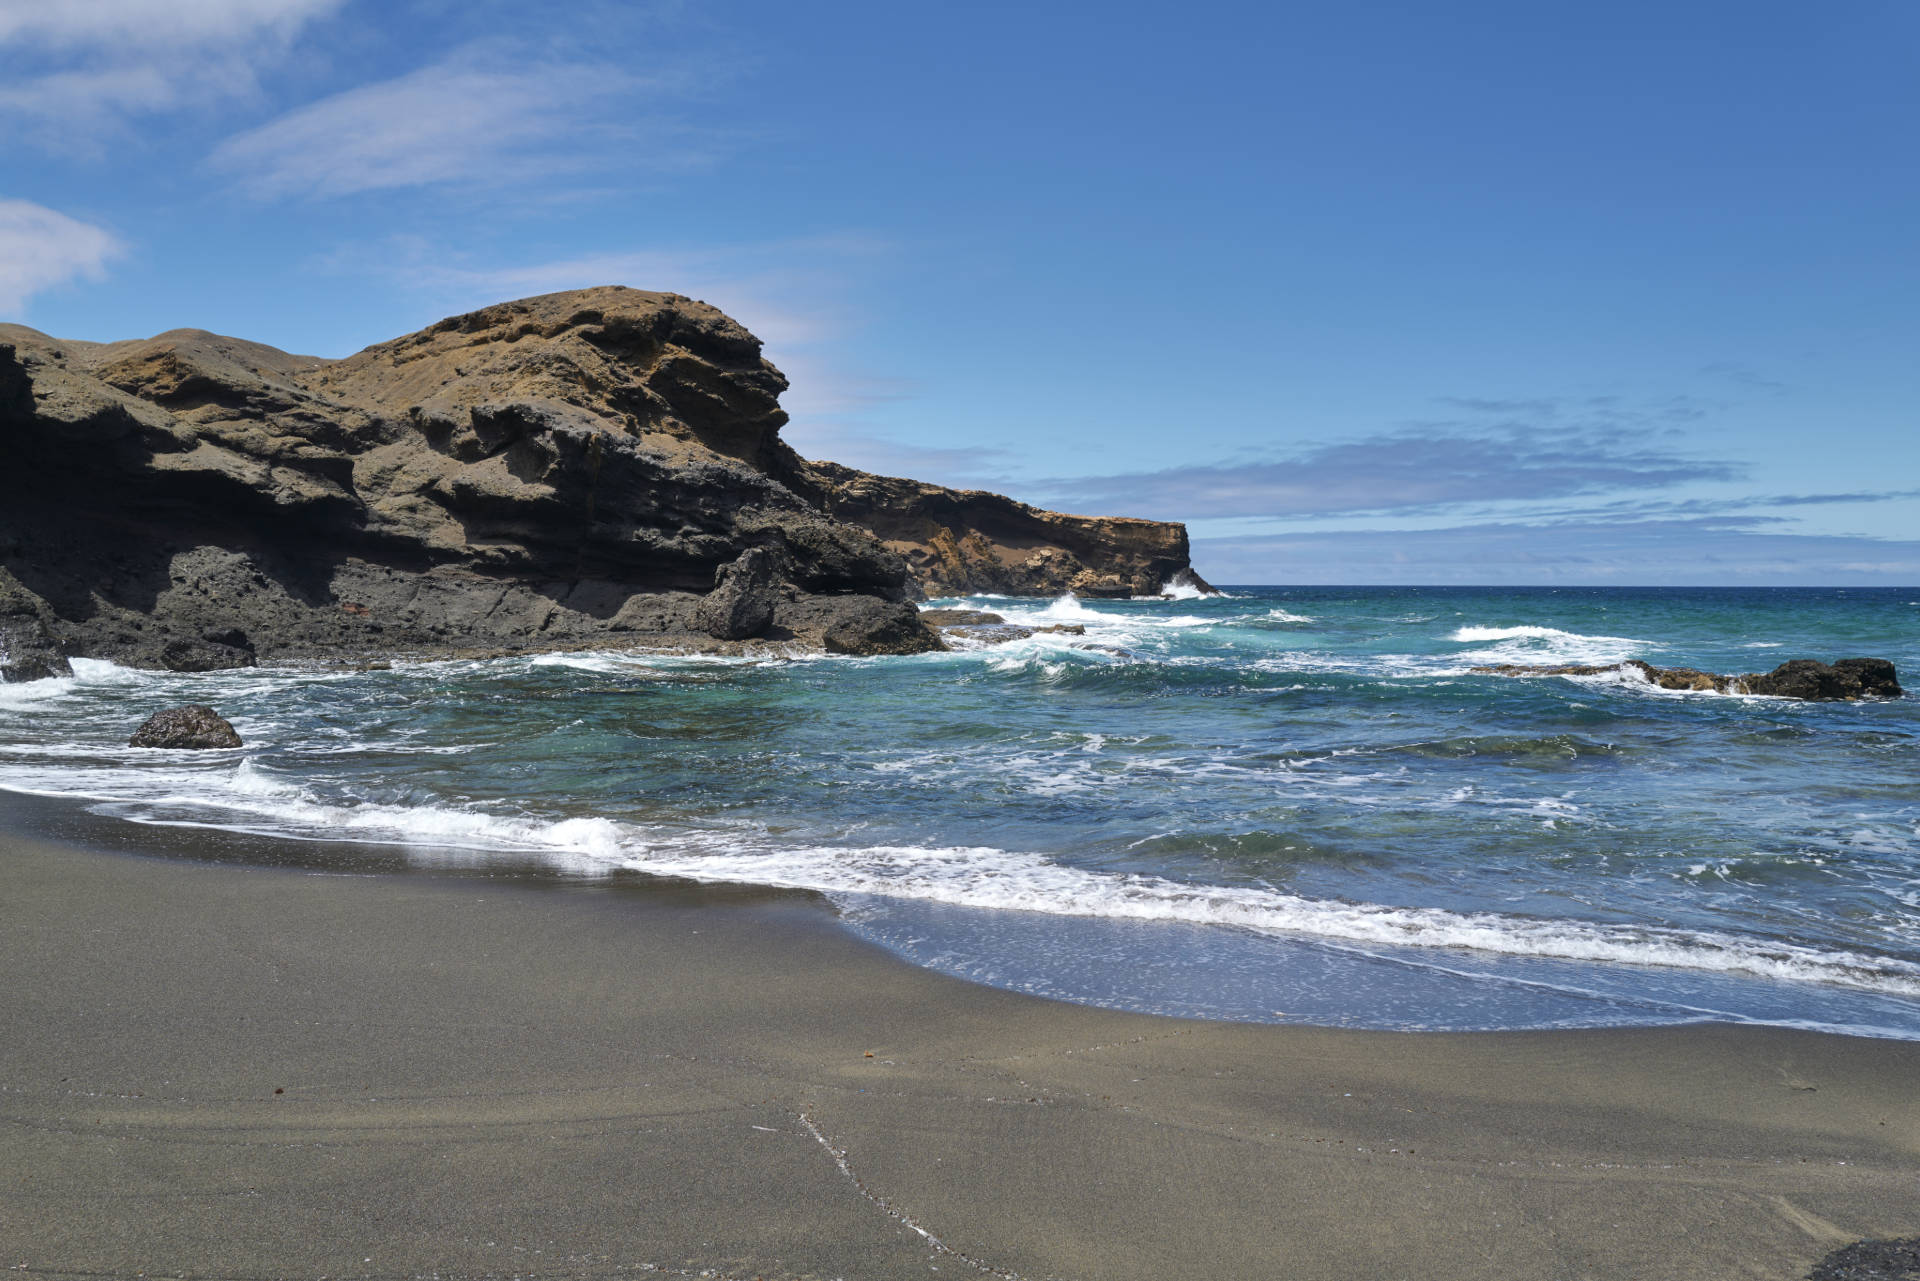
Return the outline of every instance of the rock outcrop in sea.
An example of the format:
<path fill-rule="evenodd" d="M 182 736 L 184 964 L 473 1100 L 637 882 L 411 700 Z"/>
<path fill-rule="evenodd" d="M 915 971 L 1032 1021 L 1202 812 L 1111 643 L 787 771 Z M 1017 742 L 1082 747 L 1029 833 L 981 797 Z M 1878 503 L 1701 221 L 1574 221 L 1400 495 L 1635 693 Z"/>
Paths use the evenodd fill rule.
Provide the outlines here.
<path fill-rule="evenodd" d="M 1830 664 L 1808 659 L 1789 660 L 1767 673 L 1728 675 L 1681 667 L 1661 668 L 1637 659 L 1607 665 L 1571 664 L 1546 666 L 1503 664 L 1472 667 L 1474 673 L 1524 677 L 1543 676 L 1588 676 L 1634 671 L 1650 683 L 1669 690 L 1770 696 L 1816 701 L 1850 701 L 1865 698 L 1897 698 L 1904 695 L 1892 662 L 1876 658 L 1850 658 Z"/>
<path fill-rule="evenodd" d="M 784 376 L 762 357 L 760 340 L 713 307 L 681 296 L 604 286 L 482 308 L 338 361 L 307 357 L 194 329 L 110 344 L 58 340 L 22 326 L 0 325 L 0 667 L 8 680 L 58 674 L 72 655 L 193 672 L 281 659 L 389 652 L 462 653 L 622 643 L 713 648 L 760 637 L 852 653 L 909 653 L 943 644 L 907 603 L 930 592 L 1149 594 L 1194 577 L 1182 525 L 1048 513 L 993 494 L 947 490 L 804 460 L 782 440 Z"/>
<path fill-rule="evenodd" d="M 234 749 L 244 745 L 231 723 L 210 706 L 196 704 L 163 710 L 149 717 L 136 731 L 129 741 L 131 747 L 200 750 Z"/>

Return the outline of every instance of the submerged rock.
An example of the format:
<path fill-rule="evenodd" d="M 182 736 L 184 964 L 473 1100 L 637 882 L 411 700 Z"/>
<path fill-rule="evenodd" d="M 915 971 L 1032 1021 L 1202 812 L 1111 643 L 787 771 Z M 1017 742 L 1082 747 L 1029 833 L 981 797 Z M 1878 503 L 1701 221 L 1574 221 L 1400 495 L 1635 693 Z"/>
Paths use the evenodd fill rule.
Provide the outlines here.
<path fill-rule="evenodd" d="M 156 713 L 142 724 L 129 741 L 131 747 L 186 749 L 229 749 L 244 746 L 234 727 L 212 708 L 204 705 L 188 705 Z"/>
<path fill-rule="evenodd" d="M 921 610 L 922 620 L 930 626 L 941 628 L 954 627 L 964 627 L 1006 624 L 1003 616 L 988 611 L 959 609 Z"/>
<path fill-rule="evenodd" d="M 1722 675 L 1684 667 L 1661 668 L 1637 659 L 1606 665 L 1579 664 L 1547 665 L 1498 664 L 1472 667 L 1474 673 L 1510 676 L 1587 676 L 1635 670 L 1650 683 L 1671 690 L 1763 695 L 1814 701 L 1848 701 L 1863 698 L 1896 698 L 1904 695 L 1893 664 L 1885 659 L 1859 658 L 1841 660 L 1831 665 L 1808 659 L 1789 660 L 1767 674 Z"/>
<path fill-rule="evenodd" d="M 938 631 L 941 635 L 964 639 L 979 644 L 1000 644 L 1028 638 L 1037 634 L 1085 635 L 1086 630 L 1084 624 L 1057 624 L 1034 626 L 1008 623 L 1001 615 L 986 611 L 945 609 L 920 611 L 921 620 Z"/>

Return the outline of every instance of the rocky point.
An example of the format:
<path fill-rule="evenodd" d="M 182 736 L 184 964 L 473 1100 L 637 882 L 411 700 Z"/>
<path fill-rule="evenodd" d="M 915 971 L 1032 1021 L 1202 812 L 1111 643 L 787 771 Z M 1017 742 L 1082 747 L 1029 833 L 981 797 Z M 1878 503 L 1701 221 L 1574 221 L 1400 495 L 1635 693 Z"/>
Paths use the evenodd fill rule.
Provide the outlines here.
<path fill-rule="evenodd" d="M 607 287 L 534 297 L 461 315 L 338 361 L 190 329 L 114 344 L 70 341 L 0 324 L 0 675 L 21 680 L 62 672 L 70 655 L 189 672 L 278 660 L 388 653 L 480 653 L 607 644 L 717 648 L 765 639 L 858 654 L 914 652 L 943 644 L 907 603 L 930 592 L 1151 594 L 1194 577 L 1182 525 L 1048 513 L 994 494 L 949 490 L 804 460 L 782 439 L 784 378 L 748 331 L 710 305 L 677 295 Z"/>

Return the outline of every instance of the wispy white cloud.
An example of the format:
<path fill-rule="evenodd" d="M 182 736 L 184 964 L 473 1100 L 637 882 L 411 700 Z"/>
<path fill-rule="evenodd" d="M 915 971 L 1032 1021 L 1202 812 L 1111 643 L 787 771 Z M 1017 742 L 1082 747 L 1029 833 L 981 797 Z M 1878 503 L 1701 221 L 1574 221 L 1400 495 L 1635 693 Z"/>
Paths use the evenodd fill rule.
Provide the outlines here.
<path fill-rule="evenodd" d="M 1668 489 L 1684 483 L 1737 480 L 1739 469 L 1720 461 L 1690 457 L 1605 433 L 1575 430 L 1448 424 L 1317 446 L 1289 458 L 1173 468 L 1155 472 L 1059 479 L 1050 483 L 1055 491 L 1098 509 L 1183 519 L 1205 512 L 1215 517 L 1297 517 L 1379 512 L 1430 512 L 1475 504 L 1573 498 L 1623 491 Z"/>
<path fill-rule="evenodd" d="M 123 252 L 122 244 L 108 231 L 26 200 L 0 200 L 0 318 L 22 315 L 30 296 L 78 278 L 98 279 L 103 276 L 108 262 Z"/>
<path fill-rule="evenodd" d="M 646 104 L 686 90 L 688 79 L 680 75 L 642 76 L 610 62 L 586 59 L 530 60 L 517 48 L 481 42 L 406 75 L 340 92 L 226 140 L 209 161 L 255 198 L 338 197 L 373 191 L 452 184 L 499 188 L 563 173 L 618 167 L 624 177 L 698 166 L 709 158 L 695 130 L 646 111 Z"/>
<path fill-rule="evenodd" d="M 78 147 L 135 117 L 257 93 L 261 68 L 280 57 L 307 24 L 342 7 L 339 0 L 0 0 L 0 119 L 11 118 L 27 136 L 47 145 Z"/>

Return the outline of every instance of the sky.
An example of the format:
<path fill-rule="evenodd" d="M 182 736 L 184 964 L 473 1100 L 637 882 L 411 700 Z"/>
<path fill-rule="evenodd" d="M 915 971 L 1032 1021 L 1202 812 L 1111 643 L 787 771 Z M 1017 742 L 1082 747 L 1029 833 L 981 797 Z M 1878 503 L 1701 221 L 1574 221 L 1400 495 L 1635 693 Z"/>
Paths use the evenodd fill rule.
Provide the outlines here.
<path fill-rule="evenodd" d="M 1514 3 L 823 3 L 421 0 L 0 0 L 0 317 L 68 338 L 110 340 L 193 326 L 335 358 L 495 300 L 610 282 L 687 294 L 716 304 L 753 329 L 790 380 L 788 439 L 805 455 L 1080 511 L 1187 521 L 1201 573 L 1226 583 L 1920 585 L 1920 7 L 1907 0 Z"/>

